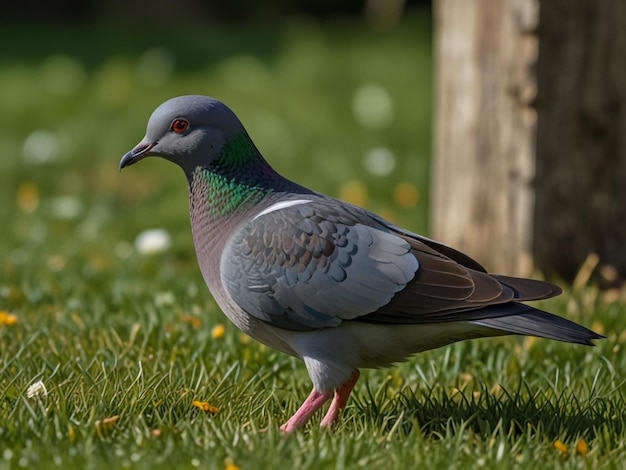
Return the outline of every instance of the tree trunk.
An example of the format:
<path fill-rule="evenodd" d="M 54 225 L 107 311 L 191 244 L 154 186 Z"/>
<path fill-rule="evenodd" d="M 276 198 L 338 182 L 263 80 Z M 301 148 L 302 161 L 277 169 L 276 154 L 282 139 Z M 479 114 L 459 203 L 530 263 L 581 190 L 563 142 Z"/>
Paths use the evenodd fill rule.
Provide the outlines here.
<path fill-rule="evenodd" d="M 531 185 L 534 174 L 534 139 L 536 127 L 536 113 L 532 106 L 536 90 L 533 70 L 537 55 L 538 0 L 493 0 L 473 1 L 439 0 L 435 4 L 437 76 L 435 138 L 436 156 L 433 169 L 433 202 L 431 212 L 433 238 L 462 250 L 482 263 L 491 271 L 524 276 L 532 270 L 532 222 L 534 193 Z"/>
<path fill-rule="evenodd" d="M 614 266 L 614 272 L 624 279 L 626 271 L 626 1 L 551 0 L 542 2 L 540 17 L 540 51 L 537 69 L 538 92 L 537 169 L 536 187 L 537 195 L 534 219 L 534 253 L 537 267 L 547 272 L 554 272 L 568 280 L 572 279 L 590 252 L 598 253 L 601 263 Z"/>
<path fill-rule="evenodd" d="M 626 42 L 626 1 L 601 0 L 494 0 L 472 1 L 437 0 L 437 106 L 432 217 L 433 237 L 466 251 L 494 271 L 528 276 L 535 267 L 571 281 L 589 253 L 596 252 L 604 264 L 611 264 L 622 277 L 626 277 Z"/>

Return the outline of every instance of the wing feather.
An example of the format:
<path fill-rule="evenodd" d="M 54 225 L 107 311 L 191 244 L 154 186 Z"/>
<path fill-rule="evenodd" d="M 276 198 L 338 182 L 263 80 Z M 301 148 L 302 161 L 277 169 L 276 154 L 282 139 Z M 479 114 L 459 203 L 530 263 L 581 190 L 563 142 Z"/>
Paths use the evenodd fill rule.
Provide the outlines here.
<path fill-rule="evenodd" d="M 445 321 L 477 321 L 511 315 L 512 308 L 497 308 L 517 301 L 551 297 L 560 293 L 560 288 L 545 282 L 488 274 L 482 266 L 464 254 L 431 240 L 397 227 L 362 209 L 331 199 L 309 195 L 307 200 L 284 201 L 263 209 L 258 215 L 240 226 L 227 245 L 220 262 L 223 285 L 235 302 L 251 315 L 282 328 L 303 330 L 337 326 L 347 320 L 397 324 L 431 323 Z"/>
<path fill-rule="evenodd" d="M 342 206 L 317 201 L 299 205 L 288 205 L 278 210 L 268 210 L 239 227 L 227 245 L 221 260 L 222 282 L 233 299 L 250 314 L 281 327 L 293 329 L 319 328 L 338 325 L 344 320 L 350 320 L 370 313 L 389 303 L 395 294 L 405 288 L 418 270 L 418 261 L 411 251 L 411 244 L 400 236 L 381 226 L 372 226 L 361 223 L 358 217 Z"/>

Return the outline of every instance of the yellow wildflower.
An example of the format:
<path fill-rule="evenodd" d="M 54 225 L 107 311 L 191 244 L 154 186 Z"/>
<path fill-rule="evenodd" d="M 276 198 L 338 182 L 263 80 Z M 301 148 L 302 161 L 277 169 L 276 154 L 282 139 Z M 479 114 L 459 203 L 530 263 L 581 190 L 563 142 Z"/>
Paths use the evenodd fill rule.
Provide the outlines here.
<path fill-rule="evenodd" d="M 566 453 L 568 450 L 568 446 L 561 441 L 560 440 L 556 440 L 554 443 L 554 447 L 559 451 L 563 453 Z"/>
<path fill-rule="evenodd" d="M 234 464 L 234 462 L 232 458 L 231 457 L 227 457 L 224 462 L 225 466 L 225 470 L 240 470 L 240 467 Z"/>
<path fill-rule="evenodd" d="M 186 314 L 181 316 L 181 321 L 190 325 L 195 328 L 199 328 L 202 326 L 202 322 L 201 318 L 198 317 L 193 315 Z"/>
<path fill-rule="evenodd" d="M 18 186 L 16 197 L 17 205 L 22 212 L 27 213 L 31 213 L 36 210 L 39 204 L 39 194 L 37 186 L 31 182 L 24 182 Z"/>
<path fill-rule="evenodd" d="M 213 339 L 220 339 L 224 337 L 225 335 L 225 326 L 222 324 L 218 324 L 213 327 L 211 334 Z"/>
<path fill-rule="evenodd" d="M 400 207 L 408 209 L 415 206 L 419 201 L 419 192 L 417 187 L 411 183 L 407 182 L 402 182 L 393 187 L 393 199 L 396 205 Z"/>
<path fill-rule="evenodd" d="M 591 327 L 592 329 L 600 334 L 605 334 L 605 325 L 599 321 L 594 321 L 591 325 Z"/>
<path fill-rule="evenodd" d="M 576 445 L 576 451 L 581 455 L 584 457 L 588 454 L 589 450 L 588 446 L 586 442 L 583 438 L 579 439 L 579 440 Z"/>
<path fill-rule="evenodd" d="M 5 311 L 0 311 L 0 326 L 5 325 L 9 326 L 14 325 L 18 322 L 17 316 L 11 314 Z"/>
<path fill-rule="evenodd" d="M 201 401 L 197 401 L 197 400 L 192 402 L 192 405 L 202 410 L 202 411 L 211 413 L 215 414 L 219 412 L 218 408 L 212 405 L 207 402 Z"/>
<path fill-rule="evenodd" d="M 358 181 L 350 181 L 343 184 L 339 189 L 339 198 L 349 203 L 359 206 L 366 206 L 368 198 L 368 194 L 367 187 L 362 182 Z"/>

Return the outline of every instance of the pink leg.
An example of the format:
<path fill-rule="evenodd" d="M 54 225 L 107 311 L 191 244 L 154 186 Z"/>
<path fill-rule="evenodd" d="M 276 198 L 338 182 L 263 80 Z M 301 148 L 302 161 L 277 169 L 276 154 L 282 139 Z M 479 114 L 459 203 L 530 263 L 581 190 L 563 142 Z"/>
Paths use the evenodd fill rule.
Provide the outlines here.
<path fill-rule="evenodd" d="M 321 423 L 322 427 L 330 426 L 332 429 L 336 423 L 340 412 L 345 406 L 352 391 L 360 375 L 359 371 L 356 369 L 352 376 L 345 383 L 335 390 L 334 398 L 327 413 Z"/>
<path fill-rule="evenodd" d="M 320 407 L 330 399 L 332 395 L 332 391 L 328 391 L 323 393 L 313 389 L 309 396 L 295 414 L 280 428 L 282 432 L 286 434 L 291 432 L 306 424 L 306 423 Z"/>

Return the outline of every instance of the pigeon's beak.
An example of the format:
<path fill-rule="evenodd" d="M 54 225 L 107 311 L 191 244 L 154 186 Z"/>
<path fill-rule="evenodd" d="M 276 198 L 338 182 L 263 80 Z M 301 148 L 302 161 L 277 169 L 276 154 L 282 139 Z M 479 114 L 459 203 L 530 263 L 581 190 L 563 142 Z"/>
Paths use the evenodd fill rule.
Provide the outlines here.
<path fill-rule="evenodd" d="M 122 158 L 119 165 L 120 170 L 135 163 L 144 158 L 150 155 L 150 150 L 159 142 L 148 142 L 144 139 L 143 141 L 138 144 L 135 148 L 125 154 Z"/>

